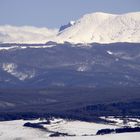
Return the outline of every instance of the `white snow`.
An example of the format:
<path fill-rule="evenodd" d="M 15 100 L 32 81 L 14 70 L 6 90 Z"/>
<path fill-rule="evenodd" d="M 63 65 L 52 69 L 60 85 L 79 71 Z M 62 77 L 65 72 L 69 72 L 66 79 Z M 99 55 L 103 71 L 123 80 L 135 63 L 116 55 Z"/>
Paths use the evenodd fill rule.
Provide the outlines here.
<path fill-rule="evenodd" d="M 132 133 L 116 134 L 112 134 L 100 136 L 95 136 L 94 134 L 98 131 L 97 130 L 104 128 L 116 128 L 117 126 L 101 124 L 84 122 L 78 121 L 70 121 L 61 119 L 57 119 L 51 120 L 51 124 L 50 125 L 46 125 L 46 128 L 53 131 L 67 133 L 67 132 L 70 134 L 76 134 L 76 136 L 70 137 L 55 137 L 53 138 L 49 137 L 50 133 L 51 132 L 42 131 L 38 129 L 33 128 L 23 127 L 23 125 L 27 122 L 36 123 L 41 122 L 46 120 L 42 120 L 36 119 L 38 120 L 22 120 L 8 121 L 0 122 L 0 139 L 5 140 L 32 140 L 30 139 L 39 140 L 82 140 L 106 140 L 130 140 L 134 139 L 135 140 L 139 140 L 140 134 L 140 133 Z M 93 136 L 81 136 L 85 134 L 89 135 L 92 134 L 93 134 Z"/>
<path fill-rule="evenodd" d="M 88 70 L 89 69 L 88 66 L 84 65 L 83 65 L 79 67 L 78 67 L 77 71 L 82 72 L 84 72 Z"/>
<path fill-rule="evenodd" d="M 125 51 L 114 51 L 116 50 L 112 51 L 108 50 L 107 52 L 108 54 L 113 56 L 119 59 L 119 58 L 122 59 L 127 60 L 131 60 L 135 59 L 139 57 L 139 53 L 138 55 L 132 56 L 128 53 Z"/>
<path fill-rule="evenodd" d="M 25 139 L 31 139 L 29 140 L 36 138 L 44 138 L 41 136 L 46 135 L 48 134 L 44 133 L 46 132 L 40 131 L 37 129 L 27 128 L 23 127 L 23 124 L 27 122 L 28 121 L 19 120 L 15 120 L 17 121 L 12 121 L 0 122 L 0 139 L 5 140 L 17 140 L 15 139 L 19 140 L 17 139 L 21 140 L 23 139 L 27 140 Z"/>
<path fill-rule="evenodd" d="M 51 138 L 49 137 L 50 133 L 48 132 L 42 131 L 38 129 L 23 127 L 23 124 L 27 122 L 37 123 L 38 122 L 42 122 L 42 120 L 36 119 L 38 120 L 33 120 L 27 121 L 23 120 L 9 121 L 0 122 L 0 138 L 4 140 L 16 140 L 14 139 L 27 140 L 33 139 L 38 140 L 45 140 L 46 138 L 49 140 L 83 140 L 93 140 L 91 139 L 100 140 L 116 140 L 121 139 L 126 140 L 130 140 L 133 138 L 136 140 L 138 140 L 140 135 L 140 133 L 132 133 L 118 134 L 114 134 L 99 136 L 95 136 L 96 132 L 100 129 L 107 128 L 116 128 L 117 126 L 112 125 L 108 125 L 102 124 L 92 123 L 77 121 L 71 121 L 60 119 L 55 119 L 51 120 L 51 124 L 49 125 L 44 125 L 48 130 L 58 132 L 73 134 L 77 135 L 73 137 L 61 137 Z M 82 136 L 84 135 L 94 135 L 92 136 Z"/>
<path fill-rule="evenodd" d="M 117 126 L 112 125 L 100 124 L 96 123 L 92 123 L 81 121 L 69 121 L 61 119 L 56 120 L 58 119 L 56 119 L 54 122 L 52 121 L 51 125 L 47 125 L 47 128 L 52 131 L 56 131 L 57 133 L 57 131 L 63 133 L 67 133 L 71 135 L 81 136 L 84 135 L 95 135 L 99 129 L 112 128 L 116 128 Z"/>
<path fill-rule="evenodd" d="M 134 118 L 129 118 L 131 117 L 127 118 L 127 117 L 124 119 L 121 117 L 107 116 L 109 117 L 99 117 L 102 119 L 115 122 L 115 126 L 116 125 L 120 127 L 128 126 L 133 127 L 135 127 L 140 126 L 140 119 Z M 125 124 L 124 122 L 125 120 Z"/>
<path fill-rule="evenodd" d="M 37 46 L 33 45 L 30 44 L 30 46 L 21 46 L 13 45 L 9 47 L 0 47 L 0 51 L 7 50 L 18 49 L 22 49 L 33 48 L 37 48 L 35 49 L 39 48 L 37 49 L 42 48 L 48 48 L 56 46 L 54 45 L 39 45 L 41 46 L 35 45 Z"/>
<path fill-rule="evenodd" d="M 105 43 L 126 42 L 131 42 L 140 43 L 140 12 L 129 13 L 125 14 L 118 15 L 99 12 L 95 13 L 93 13 L 84 15 L 83 17 L 76 21 L 72 21 L 69 23 L 71 26 L 59 32 L 59 29 L 55 29 L 41 28 L 26 26 L 20 27 L 12 26 L 8 25 L 0 26 L 0 42 L 9 43 L 45 43 L 49 41 L 53 41 L 55 42 L 62 43 L 66 41 L 68 42 L 75 43 L 94 43 L 92 42 L 101 43 Z"/>
<path fill-rule="evenodd" d="M 17 64 L 13 63 L 3 63 L 2 67 L 4 71 L 5 71 L 12 75 L 20 80 L 24 81 L 26 79 L 30 79 L 34 77 L 35 75 L 35 71 L 29 71 L 23 72 L 16 69 L 18 68 Z"/>
<path fill-rule="evenodd" d="M 108 50 L 107 53 L 111 55 L 114 53 Z"/>
<path fill-rule="evenodd" d="M 59 34 L 58 35 L 54 40 L 58 42 L 62 42 L 66 41 L 74 43 L 91 43 L 95 42 L 100 43 L 105 43 L 124 42 L 140 42 L 140 12 L 131 13 L 119 15 L 116 15 L 104 13 L 98 12 L 100 13 L 94 13 L 85 15 L 80 19 L 76 21 L 74 25 L 66 29 Z"/>
<path fill-rule="evenodd" d="M 70 21 L 70 24 L 73 25 L 75 24 L 75 21 Z"/>

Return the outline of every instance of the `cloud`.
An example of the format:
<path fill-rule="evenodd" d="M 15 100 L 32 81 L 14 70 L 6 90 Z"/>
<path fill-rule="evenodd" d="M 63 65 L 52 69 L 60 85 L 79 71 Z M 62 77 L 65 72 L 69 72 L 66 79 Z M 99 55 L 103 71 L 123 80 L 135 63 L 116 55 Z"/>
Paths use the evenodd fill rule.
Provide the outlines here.
<path fill-rule="evenodd" d="M 0 26 L 0 42 L 7 43 L 43 43 L 48 42 L 46 41 L 50 39 L 48 38 L 51 38 L 57 34 L 58 30 L 56 29 L 50 29 L 43 27 L 45 28 L 41 28 L 30 26 L 23 26 L 19 27 L 15 26 L 5 25 L 4 26 Z"/>

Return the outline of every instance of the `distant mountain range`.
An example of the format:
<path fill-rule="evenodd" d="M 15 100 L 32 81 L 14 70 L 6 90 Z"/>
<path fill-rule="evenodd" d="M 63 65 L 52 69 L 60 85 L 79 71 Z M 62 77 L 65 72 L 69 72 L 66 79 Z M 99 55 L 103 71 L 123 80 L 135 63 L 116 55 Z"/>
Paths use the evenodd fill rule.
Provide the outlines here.
<path fill-rule="evenodd" d="M 74 87 L 72 86 L 81 87 L 98 87 L 139 87 L 140 85 L 140 11 L 135 13 L 131 13 L 120 15 L 115 15 L 103 13 L 96 13 L 84 15 L 81 19 L 74 21 L 62 26 L 60 29 L 53 29 L 55 30 L 44 28 L 26 27 L 0 26 L 0 88 L 42 88 L 54 86 L 65 87 Z"/>
<path fill-rule="evenodd" d="M 42 88 L 55 86 L 62 87 L 90 87 L 94 88 L 109 87 L 140 87 L 140 43 L 127 43 L 101 44 L 72 44 L 68 43 L 58 44 L 51 42 L 50 43 L 42 45 L 35 46 L 35 44 L 29 45 L 25 44 L 13 46 L 13 44 L 1 44 L 0 57 L 0 88 L 11 88 L 9 87 L 18 88 Z"/>
<path fill-rule="evenodd" d="M 67 24 L 60 27 L 60 29 L 49 29 L 45 28 L 27 27 L 15 27 L 6 25 L 4 26 L 0 26 L 0 42 L 3 43 L 45 43 L 49 41 L 53 41 L 58 43 L 62 43 L 66 41 L 68 42 L 75 43 L 106 43 L 125 42 L 129 42 L 140 43 L 140 12 L 130 13 L 118 15 L 109 14 L 105 13 L 97 12 L 98 13 L 93 13 L 85 15 L 81 18 L 79 20 L 73 21 Z"/>

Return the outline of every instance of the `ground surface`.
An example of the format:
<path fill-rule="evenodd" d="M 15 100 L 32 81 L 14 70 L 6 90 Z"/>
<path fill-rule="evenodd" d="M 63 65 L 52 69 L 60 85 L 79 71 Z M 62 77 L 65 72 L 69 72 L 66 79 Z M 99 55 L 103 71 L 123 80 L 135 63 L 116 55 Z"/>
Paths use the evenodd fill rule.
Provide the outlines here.
<path fill-rule="evenodd" d="M 114 134 L 110 134 L 101 136 L 97 136 L 95 135 L 96 133 L 99 129 L 110 128 L 117 128 L 122 126 L 121 121 L 122 120 L 116 119 L 112 119 L 118 122 L 116 126 L 116 124 L 112 125 L 108 124 L 103 124 L 91 123 L 79 121 L 70 121 L 61 119 L 57 119 L 51 120 L 51 124 L 47 125 L 43 125 L 48 131 L 44 131 L 39 129 L 26 127 L 23 127 L 24 123 L 29 122 L 34 123 L 43 122 L 38 119 L 39 120 L 34 120 L 30 121 L 24 120 L 8 121 L 0 122 L 0 139 L 5 140 L 32 140 L 30 139 L 39 140 L 46 140 L 44 139 L 51 140 L 94 140 L 130 140 L 134 139 L 135 140 L 139 140 L 140 136 L 140 133 L 132 133 Z M 50 137 L 48 136 L 52 133 L 50 131 L 54 132 L 67 133 L 73 135 L 73 134 L 77 136 L 54 137 Z"/>

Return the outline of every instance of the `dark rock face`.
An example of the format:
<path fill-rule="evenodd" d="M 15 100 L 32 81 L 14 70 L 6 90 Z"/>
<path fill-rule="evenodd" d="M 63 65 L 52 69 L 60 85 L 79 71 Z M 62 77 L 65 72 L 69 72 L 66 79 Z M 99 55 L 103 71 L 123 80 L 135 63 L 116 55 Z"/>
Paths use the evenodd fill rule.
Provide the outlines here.
<path fill-rule="evenodd" d="M 68 28 L 74 25 L 74 23 L 76 22 L 72 21 L 67 24 L 60 27 L 59 32 L 60 32 L 66 29 L 67 28 Z"/>

